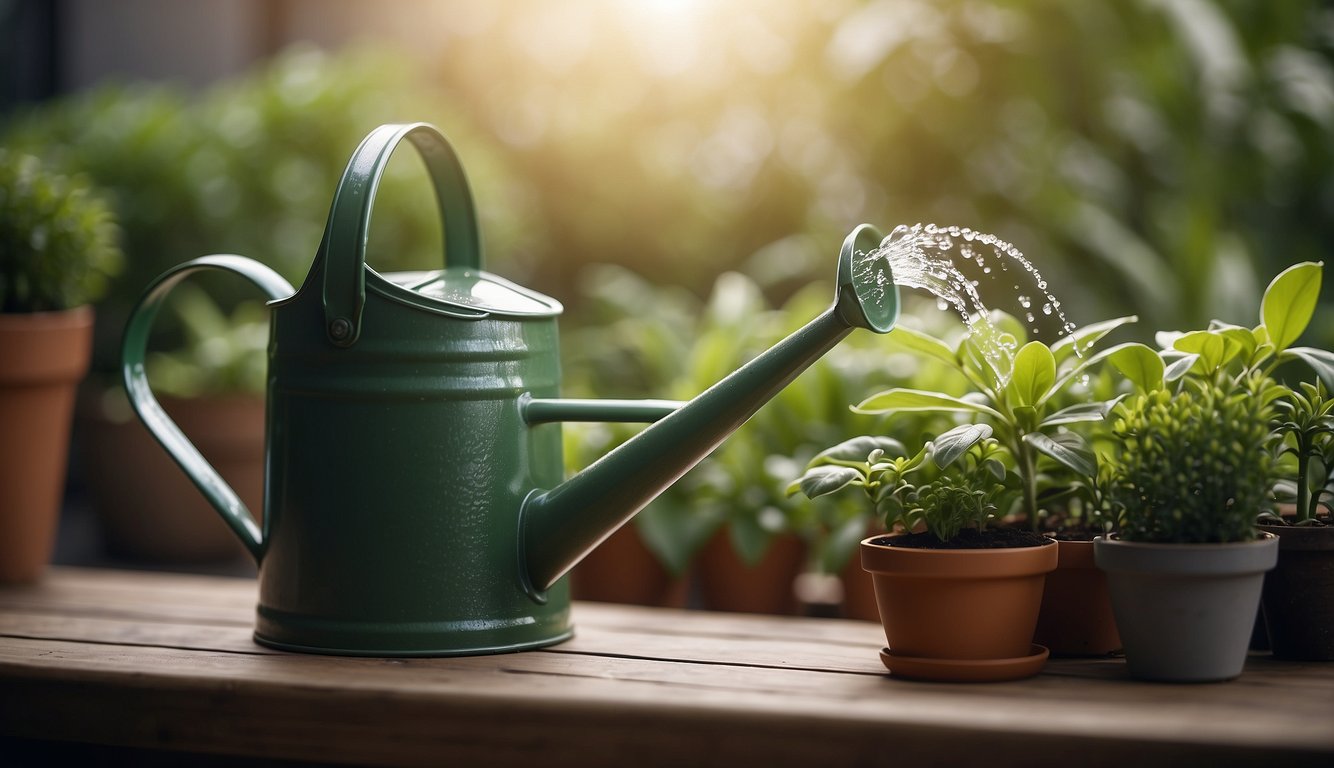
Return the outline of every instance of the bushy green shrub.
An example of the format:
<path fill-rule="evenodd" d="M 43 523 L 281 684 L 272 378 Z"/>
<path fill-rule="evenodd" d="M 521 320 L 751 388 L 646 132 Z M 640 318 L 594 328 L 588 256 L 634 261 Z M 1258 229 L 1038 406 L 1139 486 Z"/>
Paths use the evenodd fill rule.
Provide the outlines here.
<path fill-rule="evenodd" d="M 99 298 L 122 262 L 114 220 L 107 205 L 93 192 L 86 180 L 52 173 L 35 158 L 0 149 L 0 313 L 64 310 L 85 304 Z"/>
<path fill-rule="evenodd" d="M 1019 479 L 1007 465 L 1009 458 L 987 425 L 964 424 L 931 439 L 914 454 L 905 450 L 903 444 L 892 438 L 862 436 L 822 451 L 807 466 L 806 472 L 787 487 L 789 496 L 799 492 L 812 501 L 832 495 L 846 488 L 860 488 L 877 514 L 883 517 L 885 531 L 913 532 L 924 529 L 943 543 L 952 540 L 964 529 L 982 530 L 1002 516 L 1019 489 Z"/>
<path fill-rule="evenodd" d="M 1262 376 L 1253 376 L 1236 389 L 1218 381 L 1193 381 L 1181 391 L 1160 390 L 1139 395 L 1122 405 L 1110 429 L 1123 445 L 1113 476 L 1110 497 L 1121 512 L 1120 536 L 1126 540 L 1167 543 L 1234 542 L 1254 539 L 1256 517 L 1266 505 L 1274 479 L 1273 456 L 1267 445 L 1273 407 L 1264 394 L 1270 383 Z"/>

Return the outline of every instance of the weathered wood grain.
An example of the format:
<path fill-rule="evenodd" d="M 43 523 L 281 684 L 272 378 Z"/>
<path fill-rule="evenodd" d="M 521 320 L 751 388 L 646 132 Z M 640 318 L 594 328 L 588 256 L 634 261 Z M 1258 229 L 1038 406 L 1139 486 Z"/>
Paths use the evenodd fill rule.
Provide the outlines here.
<path fill-rule="evenodd" d="M 255 589 L 251 580 L 56 569 L 39 588 L 0 588 L 0 735 L 328 762 L 411 765 L 506 764 L 535 759 L 549 765 L 772 763 L 778 765 L 944 764 L 1045 765 L 1069 758 L 1082 765 L 1137 764 L 1329 765 L 1334 762 L 1334 733 L 1326 715 L 1334 709 L 1334 669 L 1254 657 L 1240 680 L 1209 686 L 1157 685 L 1128 681 L 1119 660 L 1053 661 L 1036 679 L 991 685 L 925 684 L 886 676 L 875 652 L 883 640 L 878 626 L 864 622 L 733 615 L 580 603 L 575 606 L 576 639 L 550 649 L 508 655 L 438 659 L 359 659 L 283 653 L 255 645 L 250 637 Z"/>

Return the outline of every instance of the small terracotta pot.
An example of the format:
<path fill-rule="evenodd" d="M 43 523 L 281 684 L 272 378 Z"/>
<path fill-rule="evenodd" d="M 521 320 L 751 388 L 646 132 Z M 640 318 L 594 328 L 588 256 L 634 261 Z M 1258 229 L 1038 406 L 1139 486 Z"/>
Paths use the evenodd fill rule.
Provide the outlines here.
<path fill-rule="evenodd" d="M 875 595 L 872 575 L 862 568 L 859 559 L 855 557 L 850 559 L 840 574 L 843 590 L 842 614 L 844 618 L 872 621 L 878 621 L 880 617 Z"/>
<path fill-rule="evenodd" d="M 83 468 L 106 547 L 115 556 L 137 561 L 156 563 L 200 563 L 239 560 L 247 556 L 245 548 L 216 511 L 140 422 L 128 412 L 121 418 L 90 398 L 81 405 L 78 422 Z M 238 494 L 257 521 L 262 519 L 264 472 L 264 400 L 259 395 L 189 399 L 161 398 L 163 407 L 205 457 Z"/>
<path fill-rule="evenodd" d="M 1268 647 L 1277 659 L 1316 661 L 1334 661 L 1334 526 L 1266 526 L 1260 528 L 1279 537 L 1278 565 L 1266 576 L 1262 596 L 1262 610 L 1268 638 Z"/>
<path fill-rule="evenodd" d="M 687 578 L 671 574 L 645 545 L 631 522 L 623 526 L 591 552 L 573 569 L 571 577 L 572 598 L 582 600 L 681 608 L 686 607 L 689 583 Z"/>
<path fill-rule="evenodd" d="M 1112 608 L 1105 573 L 1096 567 L 1093 541 L 1075 541 L 1057 540 L 1058 564 L 1056 570 L 1047 575 L 1034 641 L 1049 648 L 1052 656 L 1101 656 L 1110 654 L 1122 648 Z"/>
<path fill-rule="evenodd" d="M 38 580 L 45 571 L 54 547 L 66 475 L 71 422 L 77 385 L 88 369 L 91 354 L 93 310 L 86 306 L 62 312 L 0 314 L 0 583 L 18 583 Z"/>
<path fill-rule="evenodd" d="M 878 608 L 888 645 L 881 657 L 893 674 L 920 679 L 974 681 L 1018 679 L 1039 672 L 1048 651 L 1032 644 L 1046 575 L 1057 567 L 1058 551 L 1054 540 L 1040 546 L 996 549 L 931 550 L 889 546 L 881 543 L 896 536 L 874 536 L 861 542 L 861 563 L 872 574 Z"/>
<path fill-rule="evenodd" d="M 1143 679 L 1178 682 L 1210 682 L 1236 678 L 1243 670 L 1265 574 L 1275 566 L 1278 553 L 1278 538 L 1266 533 L 1259 540 L 1249 542 L 1176 544 L 1123 541 L 1113 535 L 1095 539 L 1095 557 L 1099 568 L 1107 572 L 1112 603 L 1131 676 Z"/>
<path fill-rule="evenodd" d="M 735 551 L 725 527 L 712 537 L 700 553 L 695 567 L 702 605 L 708 610 L 786 615 L 797 614 L 799 606 L 794 583 L 807 565 L 807 547 L 800 538 L 792 534 L 775 535 L 761 560 L 754 564 L 745 563 Z"/>

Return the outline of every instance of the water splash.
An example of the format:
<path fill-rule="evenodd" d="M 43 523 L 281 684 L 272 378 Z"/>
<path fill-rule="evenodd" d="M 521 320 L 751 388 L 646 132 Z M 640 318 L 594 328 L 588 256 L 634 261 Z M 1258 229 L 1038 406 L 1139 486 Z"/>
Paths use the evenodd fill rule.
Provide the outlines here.
<path fill-rule="evenodd" d="M 885 271 L 879 262 L 884 259 L 897 285 L 924 289 L 937 297 L 937 306 L 943 311 L 952 307 L 965 324 L 999 381 L 1006 377 L 1017 342 L 996 328 L 989 320 L 989 311 L 978 293 L 978 281 L 969 278 L 957 267 L 957 260 L 976 265 L 985 275 L 993 275 L 997 265 L 1004 274 L 1011 264 L 1018 265 L 1042 295 L 1040 310 L 1044 316 L 1055 315 L 1061 326 L 1061 335 L 1069 335 L 1077 328 L 1067 317 L 1039 271 L 1015 246 L 993 235 L 955 226 L 946 227 L 921 223 L 910 226 L 898 225 L 874 251 L 858 254 L 854 270 L 866 276 L 874 271 L 883 276 Z M 1018 293 L 1017 301 L 1025 311 L 1024 318 L 1033 333 L 1037 332 L 1033 298 L 1026 293 Z M 1017 282 L 1013 290 L 1022 290 Z M 1083 354 L 1075 345 L 1075 354 Z"/>

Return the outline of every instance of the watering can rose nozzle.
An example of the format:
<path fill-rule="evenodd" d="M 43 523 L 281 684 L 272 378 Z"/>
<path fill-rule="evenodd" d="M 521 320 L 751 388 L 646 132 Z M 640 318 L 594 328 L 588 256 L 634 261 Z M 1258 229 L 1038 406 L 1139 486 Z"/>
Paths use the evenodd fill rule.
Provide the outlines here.
<path fill-rule="evenodd" d="M 882 333 L 890 331 L 896 323 L 899 312 L 899 292 L 887 258 L 874 255 L 884 239 L 883 234 L 869 223 L 857 226 L 845 239 L 839 257 L 835 306 L 840 318 L 850 325 Z"/>

